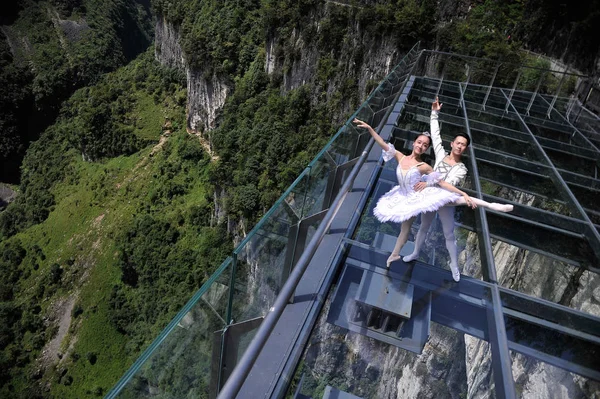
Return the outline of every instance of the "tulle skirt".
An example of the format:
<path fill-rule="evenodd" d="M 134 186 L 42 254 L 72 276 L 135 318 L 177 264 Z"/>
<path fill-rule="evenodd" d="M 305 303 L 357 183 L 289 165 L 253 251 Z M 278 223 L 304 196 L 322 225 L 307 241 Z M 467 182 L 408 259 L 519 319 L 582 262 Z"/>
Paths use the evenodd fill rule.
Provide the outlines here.
<path fill-rule="evenodd" d="M 380 198 L 374 210 L 374 214 L 380 222 L 386 222 L 390 221 L 400 223 L 413 217 L 421 213 L 435 211 L 441 207 L 457 200 L 461 197 L 460 195 L 437 187 L 428 187 L 421 191 L 417 192 L 414 191 L 404 192 L 400 186 L 396 186 Z"/>

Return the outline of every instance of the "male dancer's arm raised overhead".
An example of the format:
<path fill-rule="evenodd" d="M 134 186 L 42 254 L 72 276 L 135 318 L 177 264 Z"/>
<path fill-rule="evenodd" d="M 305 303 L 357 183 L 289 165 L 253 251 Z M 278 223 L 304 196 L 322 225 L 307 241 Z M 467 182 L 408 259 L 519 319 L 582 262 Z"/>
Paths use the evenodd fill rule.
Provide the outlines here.
<path fill-rule="evenodd" d="M 442 143 L 439 124 L 439 112 L 442 106 L 437 98 L 432 104 L 432 111 L 430 121 L 431 136 L 435 157 L 434 171 L 440 173 L 442 181 L 440 182 L 442 186 L 446 183 L 456 186 L 463 182 L 468 170 L 462 161 L 462 154 L 470 144 L 470 138 L 465 133 L 459 133 L 451 143 L 451 152 L 447 154 Z M 450 266 L 453 278 L 457 283 L 460 279 L 460 273 L 458 267 L 458 253 L 454 233 L 454 205 L 468 205 L 473 208 L 480 206 L 504 212 L 512 211 L 512 205 L 503 205 L 495 203 L 489 203 L 470 196 L 470 203 L 466 203 L 463 198 L 451 205 L 442 207 L 437 211 L 441 220 L 447 248 L 450 258 Z M 436 212 L 421 213 L 421 224 L 415 240 L 415 245 L 413 253 L 402 258 L 406 263 L 416 259 L 425 240 L 429 228 Z M 414 187 L 416 192 L 425 188 L 428 183 L 420 182 Z"/>

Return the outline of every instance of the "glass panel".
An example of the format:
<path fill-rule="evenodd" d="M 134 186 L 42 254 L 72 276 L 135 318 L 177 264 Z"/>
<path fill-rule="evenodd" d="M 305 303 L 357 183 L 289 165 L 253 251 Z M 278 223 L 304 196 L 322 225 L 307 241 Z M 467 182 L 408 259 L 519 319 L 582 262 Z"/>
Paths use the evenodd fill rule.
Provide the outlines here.
<path fill-rule="evenodd" d="M 328 185 L 329 181 L 335 177 L 335 165 L 328 161 L 325 154 L 318 159 L 312 162 L 312 167 L 309 171 L 308 176 L 308 180 L 306 192 L 307 197 L 302 217 L 306 218 L 320 212 L 328 207 L 328 204 L 325 204 L 326 196 L 331 196 L 331 187 Z"/>
<path fill-rule="evenodd" d="M 527 352 L 560 364 L 585 372 L 581 367 L 595 373 L 600 369 L 600 349 L 599 345 L 555 329 L 549 326 L 545 326 L 535 320 L 523 320 L 514 316 L 505 316 L 506 330 L 510 348 L 517 349 L 521 352 Z"/>
<path fill-rule="evenodd" d="M 525 294 L 557 303 L 561 302 L 572 280 L 578 277 L 580 268 L 578 267 L 526 249 L 515 246 L 499 240 L 493 240 L 492 245 L 498 278 L 502 286 Z M 553 244 L 558 244 L 561 240 L 555 240 Z"/>
<path fill-rule="evenodd" d="M 480 392 L 495 398 L 490 346 L 478 337 L 465 334 L 465 330 L 481 336 L 487 335 L 486 304 L 487 290 L 462 291 L 460 286 L 446 287 L 440 286 L 431 291 L 437 281 L 426 269 L 413 271 L 410 283 L 414 285 L 413 305 L 410 320 L 417 320 L 425 309 L 418 306 L 424 292 L 431 301 L 431 321 L 427 342 L 422 348 L 422 353 L 397 346 L 393 342 L 405 343 L 409 338 L 398 340 L 393 337 L 398 327 L 401 335 L 410 334 L 410 325 L 414 331 L 416 321 L 397 326 L 395 318 L 377 311 L 367 314 L 362 303 L 369 303 L 369 299 L 362 299 L 359 289 L 364 276 L 371 276 L 369 266 L 357 260 L 349 259 L 336 285 L 335 290 L 331 290 L 302 356 L 287 397 L 298 393 L 313 398 L 322 398 L 327 386 L 363 398 L 398 397 L 447 397 L 475 395 Z M 464 319 L 458 320 L 454 317 L 458 314 L 467 315 Z M 397 283 L 402 277 L 392 277 Z M 466 319 L 474 321 L 475 325 L 470 325 Z M 356 326 L 367 325 L 362 330 Z"/>
<path fill-rule="evenodd" d="M 600 320 L 595 316 L 600 315 L 599 307 L 593 294 L 593 289 L 598 286 L 599 279 L 597 274 L 587 271 L 583 271 L 579 280 L 580 286 L 575 294 L 570 293 L 571 300 L 567 305 L 576 311 L 566 311 L 562 306 L 557 305 L 530 297 L 524 294 L 502 288 L 500 288 L 500 292 L 503 308 L 515 311 L 560 325 L 564 327 L 584 334 L 597 335 L 600 330 Z"/>
<path fill-rule="evenodd" d="M 530 160 L 534 160 L 538 157 L 532 157 L 532 145 L 528 141 L 512 139 L 508 137 L 490 133 L 479 129 L 470 128 L 472 143 L 478 148 L 484 147 L 489 151 L 500 152 Z"/>
<path fill-rule="evenodd" d="M 575 374 L 530 356 L 519 353 L 515 351 L 511 351 L 513 374 L 518 398 L 595 398 L 600 391 L 600 383 L 591 379 Z"/>
<path fill-rule="evenodd" d="M 567 132 L 555 129 L 547 123 L 541 124 L 537 120 L 535 124 L 532 120 L 528 119 L 527 121 L 527 125 L 531 132 L 536 136 L 553 140 L 574 145 L 578 145 L 577 141 L 574 138 L 572 132 Z"/>
<path fill-rule="evenodd" d="M 237 262 L 235 270 L 235 287 L 232 314 L 235 323 L 265 315 L 279 293 L 285 279 L 284 272 L 289 265 L 286 265 L 286 255 L 288 248 L 292 249 L 297 237 L 293 233 L 292 226 L 296 221 L 293 215 L 286 211 L 285 205 L 281 205 L 269 216 L 253 234 L 248 236 L 245 241 L 237 249 Z"/>
<path fill-rule="evenodd" d="M 548 148 L 543 149 L 556 168 L 563 169 L 592 177 L 595 177 L 597 168 L 595 160 L 572 154 L 557 150 Z"/>
<path fill-rule="evenodd" d="M 337 165 L 343 164 L 354 158 L 357 152 L 357 145 L 359 134 L 354 126 L 345 125 L 340 129 L 340 133 L 334 141 L 332 142 L 327 151 Z"/>
<path fill-rule="evenodd" d="M 489 112 L 483 112 L 478 109 L 473 109 L 467 103 L 467 112 L 468 118 L 480 122 L 482 122 L 499 126 L 514 130 L 521 131 L 521 125 L 517 118 L 513 116 L 514 114 L 510 112 L 506 113 L 505 117 L 500 117 L 496 115 Z"/>
<path fill-rule="evenodd" d="M 568 207 L 564 201 L 543 196 L 535 193 L 530 190 L 531 186 L 526 186 L 522 188 L 514 186 L 507 186 L 496 180 L 486 178 L 482 178 L 480 181 L 482 192 L 486 194 L 509 199 L 514 202 L 567 216 L 575 217 L 580 219 L 581 215 Z"/>
<path fill-rule="evenodd" d="M 568 187 L 575 196 L 579 202 L 584 208 L 592 210 L 600 213 L 600 203 L 597 201 L 600 197 L 600 192 L 591 188 L 576 184 L 568 183 Z"/>
<path fill-rule="evenodd" d="M 213 362 L 219 362 L 221 343 L 219 331 L 225 328 L 226 311 L 228 300 L 231 263 L 229 258 L 225 269 L 213 277 L 214 281 L 208 282 L 184 308 L 144 354 L 139 359 L 146 359 L 139 365 L 139 368 L 117 396 L 123 398 L 168 397 L 208 397 L 211 384 L 211 378 L 216 377 L 210 372 Z"/>
<path fill-rule="evenodd" d="M 535 194 L 540 195 L 551 200 L 561 200 L 561 195 L 554 185 L 553 181 L 545 175 L 525 171 L 515 168 L 503 167 L 502 165 L 481 159 L 477 161 L 477 166 L 480 178 L 490 181 L 496 184 L 503 185 L 518 190 Z M 490 192 L 485 193 L 492 194 Z"/>

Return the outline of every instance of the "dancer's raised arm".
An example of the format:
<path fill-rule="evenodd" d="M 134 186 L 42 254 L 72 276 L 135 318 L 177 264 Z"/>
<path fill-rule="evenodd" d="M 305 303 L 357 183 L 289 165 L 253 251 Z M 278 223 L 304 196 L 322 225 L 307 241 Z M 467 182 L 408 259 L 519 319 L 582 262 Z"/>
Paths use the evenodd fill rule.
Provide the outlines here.
<path fill-rule="evenodd" d="M 439 111 L 441 110 L 442 104 L 439 103 L 439 99 L 437 95 L 435 100 L 432 104 L 432 110 L 430 120 L 430 127 L 433 150 L 435 155 L 435 159 L 434 166 L 437 166 L 447 155 L 444 148 L 440 133 L 439 120 Z"/>
<path fill-rule="evenodd" d="M 388 145 L 383 139 L 370 125 L 365 122 L 355 118 L 352 123 L 355 123 L 357 127 L 362 128 L 366 128 L 374 139 L 382 148 L 385 152 L 389 151 L 389 147 Z"/>

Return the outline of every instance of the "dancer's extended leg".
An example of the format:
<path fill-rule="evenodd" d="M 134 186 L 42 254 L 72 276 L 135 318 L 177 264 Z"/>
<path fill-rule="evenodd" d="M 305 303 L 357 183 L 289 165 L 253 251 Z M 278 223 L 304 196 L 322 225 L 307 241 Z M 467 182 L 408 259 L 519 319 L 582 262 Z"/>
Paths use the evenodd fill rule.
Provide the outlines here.
<path fill-rule="evenodd" d="M 404 245 L 407 242 L 411 227 L 415 219 L 415 216 L 403 222 L 401 226 L 401 230 L 396 242 L 395 246 L 393 250 L 386 263 L 387 268 L 389 268 L 391 263 L 396 260 L 401 259 L 399 254 L 401 249 Z"/>
<path fill-rule="evenodd" d="M 435 216 L 435 212 L 429 212 L 421 214 L 421 223 L 415 240 L 415 244 L 413 253 L 402 258 L 404 262 L 409 262 L 417 259 L 421 248 L 424 242 L 429 229 L 433 220 Z"/>
<path fill-rule="evenodd" d="M 442 224 L 446 245 L 450 258 L 450 266 L 453 278 L 457 283 L 460 279 L 460 273 L 458 267 L 458 252 L 454 232 L 454 208 L 445 206 L 437 210 Z"/>
<path fill-rule="evenodd" d="M 490 203 L 475 197 L 471 197 L 471 199 L 477 206 L 491 209 L 496 211 L 503 212 L 511 212 L 513 209 L 513 205 L 509 204 Z M 465 199 L 462 197 L 450 205 L 466 205 Z"/>

